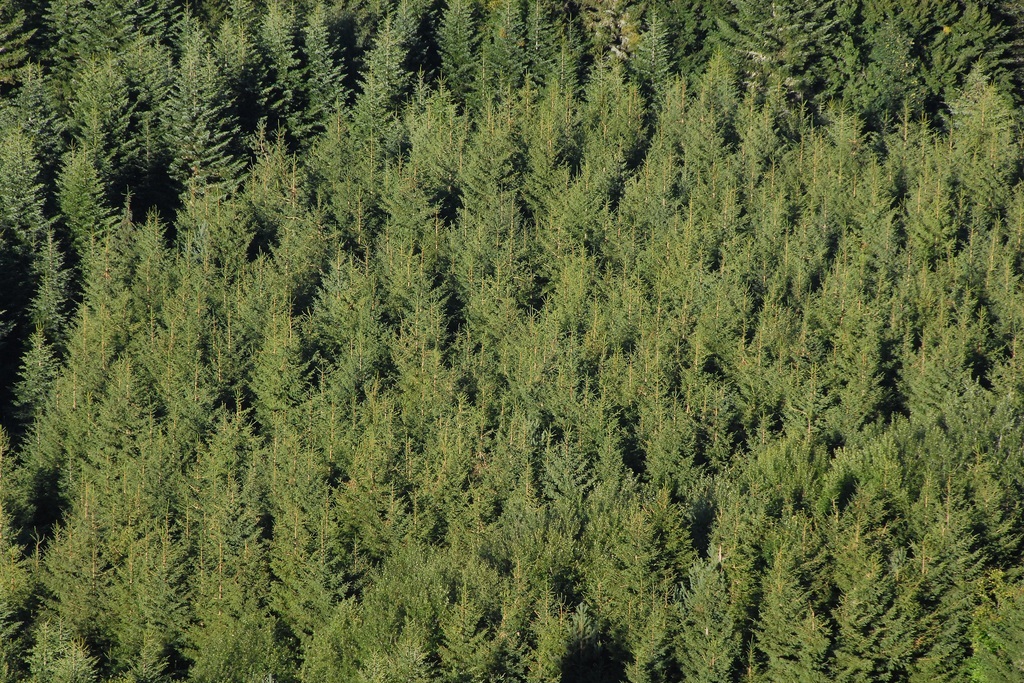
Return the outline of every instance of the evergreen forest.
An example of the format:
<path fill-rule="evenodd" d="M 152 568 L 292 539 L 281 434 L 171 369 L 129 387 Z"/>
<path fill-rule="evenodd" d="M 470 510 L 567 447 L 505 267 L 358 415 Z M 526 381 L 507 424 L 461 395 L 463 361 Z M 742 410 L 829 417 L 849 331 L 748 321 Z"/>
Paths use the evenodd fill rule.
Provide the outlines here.
<path fill-rule="evenodd" d="M 1022 683 L 1024 668 L 1024 1 L 1009 0 L 0 0 L 0 683 L 628 682 L 737 683 Z"/>

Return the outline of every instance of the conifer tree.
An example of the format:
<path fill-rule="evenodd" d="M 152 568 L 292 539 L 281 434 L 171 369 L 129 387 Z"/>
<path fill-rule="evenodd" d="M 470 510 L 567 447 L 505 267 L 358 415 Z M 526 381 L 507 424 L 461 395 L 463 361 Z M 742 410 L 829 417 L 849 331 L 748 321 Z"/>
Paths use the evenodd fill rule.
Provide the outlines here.
<path fill-rule="evenodd" d="M 398 109 L 410 81 L 410 75 L 404 67 L 409 42 L 412 36 L 411 18 L 401 11 L 387 16 L 379 30 L 373 46 L 367 55 L 361 89 L 353 110 L 353 122 L 357 138 L 362 145 L 370 167 L 380 165 L 396 151 L 399 142 Z"/>
<path fill-rule="evenodd" d="M 11 100 L 12 107 L 6 110 L 6 116 L 12 116 L 16 119 L 10 123 L 21 128 L 31 139 L 40 165 L 41 177 L 51 184 L 66 142 L 65 132 L 67 124 L 55 78 L 46 72 L 38 65 L 30 63 L 25 66 L 21 85 Z"/>
<path fill-rule="evenodd" d="M 655 107 L 660 105 L 660 97 L 663 93 L 669 76 L 669 61 L 668 40 L 664 24 L 655 11 L 648 16 L 648 26 L 639 38 L 635 53 L 629 63 L 630 69 L 637 77 L 643 93 L 647 98 L 650 106 Z"/>
<path fill-rule="evenodd" d="M 1011 105 L 976 67 L 968 76 L 960 96 L 951 103 L 952 125 L 951 137 L 954 145 L 958 179 L 978 207 L 981 218 L 1000 211 L 1007 201 L 1012 175 L 1020 159 L 1020 152 L 1012 142 L 1014 127 Z"/>
<path fill-rule="evenodd" d="M 472 12 L 472 6 L 468 0 L 452 0 L 445 9 L 439 29 L 438 42 L 442 60 L 441 71 L 447 87 L 457 100 L 465 102 L 473 87 L 473 81 L 477 71 L 474 62 L 477 34 L 474 28 L 474 18 Z"/>
<path fill-rule="evenodd" d="M 918 600 L 927 612 L 918 622 L 922 628 L 920 653 L 909 676 L 911 681 L 925 680 L 948 681 L 961 680 L 968 675 L 968 659 L 962 654 L 969 649 L 970 614 L 979 607 L 969 586 L 979 579 L 979 559 L 971 547 L 973 538 L 967 526 L 966 503 L 949 480 L 944 491 L 936 491 L 926 484 L 919 506 L 919 512 L 928 527 L 919 537 L 914 567 L 920 571 Z"/>
<path fill-rule="evenodd" d="M 480 46 L 480 73 L 477 81 L 484 101 L 518 88 L 522 84 L 527 64 L 525 32 L 521 3 L 517 0 L 500 0 L 492 12 L 490 20 Z"/>
<path fill-rule="evenodd" d="M 1024 594 L 1019 587 L 1011 587 L 1002 595 L 996 608 L 979 613 L 980 619 L 975 623 L 976 634 L 971 663 L 973 676 L 985 683 L 1008 683 L 1019 679 L 1024 673 Z"/>
<path fill-rule="evenodd" d="M 243 681 L 281 674 L 285 658 L 273 639 L 275 620 L 263 602 L 270 586 L 263 523 L 266 513 L 264 498 L 263 456 L 245 415 L 221 415 L 210 441 L 188 474 L 189 511 L 186 534 L 194 540 L 192 590 L 200 597 L 195 606 L 197 619 L 187 634 L 187 653 L 194 662 L 190 675 L 197 681 Z"/>
<path fill-rule="evenodd" d="M 58 72 L 65 81 L 70 79 L 83 61 L 108 59 L 128 41 L 133 31 L 126 6 L 116 0 L 52 0 L 48 5 L 45 16 L 48 30 L 52 33 L 51 56 Z"/>
<path fill-rule="evenodd" d="M 1020 41 L 1019 13 L 1004 2 L 737 0 L 663 2 L 521 0 L 361 2 L 179 0 L 0 0 L 0 80 L 10 53 L 18 75 L 0 86 L 0 420 L 16 445 L 0 444 L 0 680 L 226 681 L 481 680 L 1009 681 L 1018 674 L 1024 366 L 1021 362 L 1024 195 L 1007 43 Z"/>
<path fill-rule="evenodd" d="M 53 682 L 58 683 L 93 683 L 98 680 L 95 659 L 89 655 L 82 643 L 74 638 L 60 622 L 43 621 L 39 626 L 35 644 L 29 657 L 30 679 L 33 683 Z"/>
<path fill-rule="evenodd" d="M 308 117 L 315 130 L 328 126 L 328 119 L 348 102 L 349 94 L 344 82 L 345 72 L 343 60 L 331 22 L 331 17 L 324 4 L 318 3 L 310 13 L 303 31 L 304 49 L 307 62 L 305 84 L 308 101 Z"/>
<path fill-rule="evenodd" d="M 92 155 L 73 149 L 66 157 L 64 166 L 58 179 L 58 199 L 66 227 L 78 256 L 83 259 L 88 256 L 90 248 L 98 238 L 102 238 L 116 223 L 115 215 L 107 203 L 103 184 Z"/>
<path fill-rule="evenodd" d="M 44 239 L 48 223 L 44 215 L 44 202 L 43 189 L 40 184 L 40 170 L 32 142 L 28 135 L 16 129 L 8 128 L 0 139 L 0 164 L 3 170 L 0 190 L 0 237 L 5 243 L 5 258 L 10 260 L 13 267 L 20 261 L 24 267 L 38 243 Z M 7 297 L 12 288 L 6 285 Z"/>
<path fill-rule="evenodd" d="M 263 61 L 266 66 L 261 95 L 268 129 L 273 133 L 279 129 L 286 129 L 294 139 L 305 137 L 307 133 L 302 113 L 307 104 L 302 99 L 304 92 L 302 85 L 302 71 L 296 43 L 299 31 L 298 20 L 293 8 L 272 1 L 265 10 L 259 30 L 259 45 Z"/>
<path fill-rule="evenodd" d="M 631 57 L 640 41 L 640 22 L 642 9 L 625 0 L 588 0 L 582 4 L 583 23 L 590 34 L 590 42 L 599 59 L 607 54 L 613 59 L 625 61 Z"/>
<path fill-rule="evenodd" d="M 568 46 L 563 44 L 569 40 L 567 34 L 571 31 L 566 20 L 550 3 L 543 0 L 528 0 L 525 25 L 526 56 L 528 60 L 527 71 L 533 84 L 540 86 L 550 79 L 561 75 L 562 69 L 575 67 L 577 65 L 567 66 L 568 55 L 559 54 L 564 50 L 568 53 Z"/>
<path fill-rule="evenodd" d="M 721 39 L 730 49 L 730 55 L 748 89 L 759 92 L 773 83 L 778 83 L 791 95 L 799 99 L 810 99 L 816 92 L 825 73 L 835 37 L 834 2 L 806 3 L 801 0 L 782 0 L 768 5 L 748 0 L 732 0 L 732 13 L 718 20 Z"/>
<path fill-rule="evenodd" d="M 4 312 L 2 325 L 9 338 L 0 340 L 5 347 L 5 360 L 0 363 L 0 396 L 6 396 L 18 367 L 17 359 L 23 351 L 22 342 L 28 337 L 33 292 L 38 286 L 40 250 L 45 247 L 45 238 L 51 224 L 44 215 L 44 196 L 40 182 L 40 171 L 33 147 L 28 136 L 15 128 L 0 130 L 0 272 L 0 311 Z"/>
<path fill-rule="evenodd" d="M 120 204 L 123 198 L 131 193 L 131 187 L 141 168 L 140 151 L 135 134 L 135 107 L 123 69 L 116 59 L 109 57 L 83 64 L 71 82 L 77 96 L 71 104 L 70 125 L 79 153 L 90 156 L 105 189 L 105 193 L 114 204 Z"/>
<path fill-rule="evenodd" d="M 828 680 L 825 657 L 829 647 L 828 625 L 823 616 L 815 613 L 807 591 L 802 585 L 794 549 L 784 546 L 779 548 L 766 574 L 759 614 L 755 645 L 767 660 L 763 676 L 768 681 L 812 682 Z"/>
<path fill-rule="evenodd" d="M 687 680 L 705 682 L 730 681 L 740 653 L 739 633 L 728 609 L 725 579 L 720 565 L 709 559 L 699 559 L 692 566 L 689 576 L 689 587 L 682 590 L 681 601 L 682 617 L 675 645 L 676 655 L 681 671 Z"/>
<path fill-rule="evenodd" d="M 840 604 L 833 613 L 837 627 L 836 644 L 834 651 L 833 680 L 848 682 L 899 680 L 906 676 L 913 653 L 915 607 L 904 587 L 910 579 L 906 549 L 894 548 L 887 559 L 883 554 L 888 545 L 882 518 L 884 511 L 881 501 L 862 488 L 856 495 L 845 515 L 845 529 L 840 533 L 834 533 L 835 542 L 841 544 L 835 561 L 836 583 L 841 592 Z"/>
<path fill-rule="evenodd" d="M 235 123 L 230 114 L 231 102 L 227 97 L 225 79 L 209 50 L 204 34 L 194 18 L 186 17 L 180 37 L 181 56 L 168 105 L 168 144 L 173 153 L 170 171 L 172 176 L 181 186 L 186 195 L 212 193 L 216 195 L 230 193 L 236 188 L 243 162 L 236 154 Z"/>
<path fill-rule="evenodd" d="M 51 343 L 42 330 L 36 329 L 28 339 L 28 348 L 23 357 L 18 381 L 14 388 L 14 404 L 18 421 L 24 426 L 28 426 L 47 402 L 58 370 L 58 362 Z"/>
<path fill-rule="evenodd" d="M 183 8 L 174 0 L 134 0 L 133 5 L 130 10 L 132 23 L 135 31 L 152 41 L 166 45 L 172 44 L 178 26 L 182 18 Z"/>
<path fill-rule="evenodd" d="M 0 87 L 9 88 L 18 84 L 22 81 L 26 67 L 25 63 L 29 56 L 27 45 L 35 33 L 35 29 L 29 29 L 26 25 L 26 16 L 24 10 L 16 7 L 13 0 L 4 0 L 0 5 Z"/>
<path fill-rule="evenodd" d="M 15 681 L 23 676 L 23 658 L 27 642 L 24 626 L 27 615 L 25 611 L 32 593 L 33 575 L 18 542 L 10 508 L 18 493 L 12 477 L 13 465 L 10 441 L 5 430 L 0 426 L 0 681 L 6 683 Z"/>

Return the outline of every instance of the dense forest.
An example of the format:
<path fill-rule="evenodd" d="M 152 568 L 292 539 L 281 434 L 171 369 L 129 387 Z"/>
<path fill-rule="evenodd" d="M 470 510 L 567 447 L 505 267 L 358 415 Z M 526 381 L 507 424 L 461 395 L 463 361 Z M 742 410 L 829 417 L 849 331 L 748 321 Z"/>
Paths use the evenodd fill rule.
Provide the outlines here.
<path fill-rule="evenodd" d="M 1004 0 L 0 0 L 0 682 L 656 681 L 793 683 L 1024 682 L 1024 2 Z"/>

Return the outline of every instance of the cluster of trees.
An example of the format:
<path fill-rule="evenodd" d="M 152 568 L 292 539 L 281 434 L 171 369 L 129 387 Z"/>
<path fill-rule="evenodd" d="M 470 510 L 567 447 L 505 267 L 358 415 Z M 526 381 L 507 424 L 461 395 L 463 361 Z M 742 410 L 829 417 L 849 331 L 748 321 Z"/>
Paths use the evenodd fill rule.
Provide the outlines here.
<path fill-rule="evenodd" d="M 1019 2 L 902 2 L 895 0 L 494 1 L 0 0 L 0 681 L 672 681 L 727 682 L 1021 681 L 1024 676 L 1024 180 L 1019 129 L 1024 8 Z"/>

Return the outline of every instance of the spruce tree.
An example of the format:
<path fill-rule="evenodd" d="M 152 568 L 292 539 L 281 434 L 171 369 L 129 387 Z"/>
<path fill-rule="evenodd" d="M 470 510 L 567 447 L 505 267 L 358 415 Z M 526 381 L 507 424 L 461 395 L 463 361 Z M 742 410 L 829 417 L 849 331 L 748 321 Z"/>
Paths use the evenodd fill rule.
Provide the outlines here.
<path fill-rule="evenodd" d="M 71 82 L 77 97 L 71 102 L 70 127 L 79 153 L 90 157 L 104 187 L 104 193 L 113 204 L 119 205 L 131 192 L 142 165 L 141 152 L 136 135 L 136 105 L 123 69 L 119 62 L 111 56 L 84 63 Z"/>
<path fill-rule="evenodd" d="M 483 100 L 501 96 L 521 86 L 528 62 L 525 51 L 526 43 L 525 28 L 521 3 L 517 0 L 500 0 L 492 12 L 480 46 L 480 73 L 477 79 Z"/>
<path fill-rule="evenodd" d="M 45 14 L 47 28 L 51 34 L 51 56 L 56 70 L 64 82 L 68 82 L 83 62 L 108 59 L 130 39 L 132 33 L 131 18 L 126 7 L 116 0 L 51 0 Z"/>
<path fill-rule="evenodd" d="M 24 10 L 16 7 L 13 0 L 3 0 L 0 4 L 0 87 L 9 88 L 18 84 L 23 80 L 29 54 L 27 45 L 35 33 L 35 29 L 29 29 L 26 25 L 26 16 Z"/>
<path fill-rule="evenodd" d="M 971 661 L 972 675 L 985 683 L 1008 683 L 1019 680 L 1024 676 L 1024 593 L 1019 586 L 1009 586 L 995 607 L 979 613 L 975 625 L 975 639 Z"/>
<path fill-rule="evenodd" d="M 468 0 L 453 0 L 445 8 L 438 34 L 438 43 L 442 58 L 441 71 L 447 87 L 458 101 L 466 102 L 467 98 L 472 91 L 474 78 L 478 74 L 474 62 L 477 34 L 474 28 L 474 20 L 472 6 Z"/>
<path fill-rule="evenodd" d="M 740 642 L 735 623 L 730 614 L 725 580 L 721 566 L 710 559 L 700 559 L 695 562 L 690 571 L 688 588 L 684 588 L 681 595 L 681 622 L 675 645 L 676 657 L 684 677 L 688 680 L 704 682 L 723 682 L 732 680 L 734 668 L 737 664 L 740 650 Z"/>
<path fill-rule="evenodd" d="M 809 3 L 798 0 L 782 0 L 769 4 L 746 0 L 732 0 L 732 12 L 719 19 L 720 38 L 730 48 L 729 56 L 737 68 L 747 89 L 759 92 L 776 83 L 797 99 L 810 99 L 817 91 L 825 75 L 835 39 L 835 2 Z"/>
<path fill-rule="evenodd" d="M 367 162 L 371 168 L 380 165 L 396 152 L 400 137 L 397 113 L 410 81 L 410 75 L 404 67 L 409 42 L 412 36 L 411 18 L 400 12 L 387 15 L 379 30 L 373 46 L 367 55 L 360 93 L 353 108 L 353 125 Z"/>
<path fill-rule="evenodd" d="M 829 648 L 828 627 L 824 615 L 816 613 L 810 602 L 808 592 L 802 584 L 795 548 L 784 546 L 780 547 L 765 575 L 754 644 L 767 660 L 763 675 L 763 680 L 781 683 L 785 681 L 800 682 L 827 681 L 826 654 Z"/>
<path fill-rule="evenodd" d="M 345 85 L 345 72 L 343 59 L 329 12 L 323 4 L 317 3 L 309 14 L 303 33 L 306 68 L 305 88 L 308 101 L 308 115 L 310 123 L 316 131 L 327 126 L 331 117 L 348 102 L 349 93 Z"/>
<path fill-rule="evenodd" d="M 306 104 L 303 100 L 302 73 L 297 41 L 299 31 L 298 18 L 293 8 L 272 1 L 265 11 L 259 29 L 259 47 L 265 71 L 261 92 L 267 127 L 272 134 L 279 129 L 287 131 L 294 139 L 304 138 L 308 135 L 303 114 Z"/>
<path fill-rule="evenodd" d="M 243 163 L 237 155 L 236 126 L 230 113 L 231 105 L 224 77 L 212 55 L 203 32 L 194 18 L 186 17 L 179 40 L 181 53 L 168 106 L 167 143 L 173 155 L 170 171 L 172 177 L 181 187 L 185 197 L 210 193 L 217 195 L 229 194 L 236 188 Z"/>
<path fill-rule="evenodd" d="M 12 474 L 14 469 L 10 441 L 4 428 L 0 426 L 0 681 L 12 683 L 24 677 L 23 664 L 27 640 L 24 626 L 27 618 L 26 609 L 29 603 L 35 578 L 25 558 L 17 538 L 17 530 L 13 523 L 12 502 L 16 500 L 19 492 Z"/>
<path fill-rule="evenodd" d="M 80 259 L 86 259 L 92 246 L 98 238 L 102 238 L 116 223 L 115 215 L 107 203 L 102 180 L 91 154 L 73 149 L 66 157 L 64 165 L 57 180 L 58 190 L 58 198 L 64 223 L 72 240 L 72 244 Z"/>

